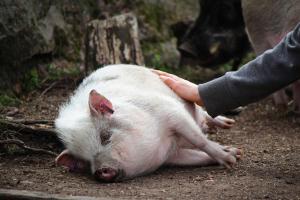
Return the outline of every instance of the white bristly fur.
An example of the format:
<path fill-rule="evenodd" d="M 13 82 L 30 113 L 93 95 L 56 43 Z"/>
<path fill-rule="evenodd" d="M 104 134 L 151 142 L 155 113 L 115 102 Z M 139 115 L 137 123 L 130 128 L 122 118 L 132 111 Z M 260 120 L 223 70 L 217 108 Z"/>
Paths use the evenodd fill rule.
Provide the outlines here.
<path fill-rule="evenodd" d="M 60 137 L 70 152 L 80 158 L 89 161 L 91 164 L 93 174 L 98 167 L 102 167 L 94 160 L 101 159 L 96 156 L 104 154 L 118 161 L 121 168 L 125 171 L 126 177 L 130 177 L 149 172 L 154 170 L 166 162 L 170 156 L 177 152 L 179 145 L 179 138 L 176 132 L 190 125 L 194 128 L 199 123 L 197 123 L 195 106 L 184 101 L 176 95 L 159 79 L 159 77 L 146 68 L 133 65 L 112 65 L 97 70 L 84 80 L 71 98 L 69 102 L 62 106 L 55 124 Z M 89 92 L 94 89 L 108 99 L 112 104 L 115 112 L 110 116 L 103 116 L 95 119 L 91 116 L 88 102 L 89 100 Z M 100 133 L 104 131 L 110 131 L 112 134 L 109 145 L 101 145 Z M 183 123 L 176 117 L 180 115 L 186 115 L 187 123 Z M 185 142 L 192 146 L 190 142 Z M 209 149 L 209 152 L 214 152 Z"/>

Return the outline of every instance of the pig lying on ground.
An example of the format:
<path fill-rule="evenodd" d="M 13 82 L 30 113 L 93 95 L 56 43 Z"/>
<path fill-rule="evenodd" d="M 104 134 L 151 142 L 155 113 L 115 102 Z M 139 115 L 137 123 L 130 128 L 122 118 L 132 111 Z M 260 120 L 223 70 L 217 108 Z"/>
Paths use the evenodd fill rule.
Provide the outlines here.
<path fill-rule="evenodd" d="M 96 71 L 84 80 L 68 103 L 61 108 L 55 124 L 59 136 L 67 148 L 56 159 L 56 164 L 65 166 L 71 171 L 81 171 L 90 170 L 100 181 L 117 181 L 145 174 L 153 171 L 163 165 L 196 166 L 212 165 L 218 163 L 230 168 L 241 155 L 240 150 L 232 147 L 225 147 L 206 138 L 203 133 L 217 127 L 230 128 L 235 121 L 220 116 L 213 119 L 199 107 L 180 98 L 171 90 L 153 73 L 148 68 L 131 65 L 110 65 Z"/>

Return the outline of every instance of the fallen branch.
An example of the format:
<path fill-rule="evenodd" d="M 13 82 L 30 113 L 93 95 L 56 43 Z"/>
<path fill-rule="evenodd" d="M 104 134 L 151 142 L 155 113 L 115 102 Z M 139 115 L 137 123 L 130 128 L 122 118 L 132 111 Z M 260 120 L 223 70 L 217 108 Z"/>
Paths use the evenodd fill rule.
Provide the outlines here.
<path fill-rule="evenodd" d="M 37 127 L 37 125 L 46 125 L 52 127 L 53 121 L 47 120 L 16 120 L 16 121 L 0 119 L 0 144 L 14 144 L 30 152 L 37 153 L 42 153 L 56 156 L 56 154 L 50 151 L 30 147 L 26 145 L 23 141 L 27 142 L 28 138 L 37 138 L 33 141 L 38 142 L 43 142 L 47 141 L 48 144 L 50 140 L 51 141 L 58 145 L 57 147 L 61 146 L 61 143 L 56 134 L 53 128 L 45 128 Z"/>
<path fill-rule="evenodd" d="M 52 129 L 42 128 L 29 126 L 25 124 L 29 124 L 30 124 L 28 120 L 27 123 L 24 123 L 24 124 L 17 121 L 6 120 L 0 119 L 0 128 L 2 129 L 6 129 L 13 130 L 18 132 L 27 133 L 36 133 L 48 135 L 55 136 L 56 138 L 56 132 Z"/>
<path fill-rule="evenodd" d="M 35 148 L 27 146 L 23 141 L 16 139 L 8 139 L 6 140 L 0 140 L 0 145 L 4 145 L 4 144 L 8 145 L 10 144 L 14 144 L 25 150 L 29 151 L 33 153 L 40 153 L 47 154 L 55 156 L 57 156 L 57 154 L 51 151 L 46 150 L 42 149 Z"/>
<path fill-rule="evenodd" d="M 40 98 L 53 88 L 58 82 L 56 81 L 54 82 L 49 86 L 40 94 Z"/>
<path fill-rule="evenodd" d="M 0 199 L 4 199 L 27 200 L 102 200 L 111 199 L 113 198 L 101 197 L 97 197 L 79 196 L 73 196 L 58 194 L 50 194 L 43 192 L 32 191 L 22 190 L 16 190 L 4 189 L 0 189 Z"/>
<path fill-rule="evenodd" d="M 54 123 L 54 121 L 52 120 L 29 120 L 23 119 L 19 119 L 17 120 L 9 120 L 9 122 L 16 123 L 20 123 L 26 125 L 31 125 L 40 124 L 44 124 L 53 125 Z"/>

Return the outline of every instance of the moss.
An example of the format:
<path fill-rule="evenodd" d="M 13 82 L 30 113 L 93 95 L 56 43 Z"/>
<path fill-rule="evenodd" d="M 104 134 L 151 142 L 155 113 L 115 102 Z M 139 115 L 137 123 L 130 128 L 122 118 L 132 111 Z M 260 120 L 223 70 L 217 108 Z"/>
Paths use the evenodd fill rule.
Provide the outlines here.
<path fill-rule="evenodd" d="M 14 145 L 6 145 L 6 152 L 8 155 L 23 154 L 25 151 L 16 145 L 12 144 Z"/>
<path fill-rule="evenodd" d="M 12 94 L 11 94 L 8 92 L 7 91 L 5 92 L 1 91 L 3 92 L 0 92 L 0 107 L 11 106 L 17 106 L 19 105 L 21 101 L 15 96 Z"/>
<path fill-rule="evenodd" d="M 26 151 L 18 146 L 19 145 L 13 144 L 5 144 L 1 146 L 0 149 L 1 152 L 6 154 L 9 155 L 24 154 L 25 152 Z"/>
<path fill-rule="evenodd" d="M 63 67 L 59 66 L 58 67 L 55 63 L 51 63 L 47 65 L 45 70 L 42 74 L 37 68 L 33 68 L 28 72 L 25 75 L 23 81 L 22 88 L 25 92 L 29 92 L 42 87 L 43 82 L 47 80 L 48 81 L 55 81 L 63 78 L 64 77 L 77 77 L 81 76 L 81 72 L 78 66 L 72 63 L 72 64 L 65 62 Z M 46 71 L 46 76 L 45 74 Z"/>
<path fill-rule="evenodd" d="M 250 52 L 247 54 L 246 55 L 242 60 L 241 65 L 243 65 L 254 59 L 256 56 L 254 52 L 252 52 L 254 51 Z"/>
<path fill-rule="evenodd" d="M 60 68 L 55 65 L 55 64 L 52 63 L 48 65 L 47 70 L 49 74 L 48 77 L 49 80 L 54 80 L 52 81 L 58 80 L 63 77 L 75 77 L 80 76 L 80 70 L 78 66 L 71 65 L 69 66 L 65 66 L 64 68 Z"/>
<path fill-rule="evenodd" d="M 29 72 L 26 73 L 24 79 L 23 84 L 24 82 L 23 87 L 25 90 L 26 91 L 31 91 L 39 87 L 41 82 L 40 75 L 39 77 L 38 70 L 36 68 L 32 68 Z"/>
<path fill-rule="evenodd" d="M 149 4 L 151 3 L 146 4 L 145 2 L 140 2 L 140 5 L 138 5 L 138 8 L 140 12 L 145 18 L 145 22 L 149 24 L 153 27 L 158 31 L 161 31 L 162 29 L 162 23 L 165 19 L 165 13 L 166 13 L 164 8 L 158 4 Z"/>
<path fill-rule="evenodd" d="M 144 55 L 145 63 L 146 66 L 164 71 L 173 72 L 174 74 L 174 67 L 169 66 L 169 65 L 162 60 L 162 56 L 160 56 L 164 53 L 161 47 L 161 43 L 157 42 L 142 42 L 141 46 Z"/>
<path fill-rule="evenodd" d="M 137 14 L 142 22 L 146 24 L 147 29 L 151 32 L 152 38 L 158 41 L 161 40 L 165 40 L 169 38 L 170 36 L 168 25 L 166 25 L 167 19 L 169 14 L 166 10 L 164 6 L 158 3 L 154 4 L 155 3 L 148 3 L 144 1 L 137 1 L 135 4 L 134 9 L 136 9 Z"/>
<path fill-rule="evenodd" d="M 93 0 L 81 0 L 76 2 L 81 8 L 86 8 L 86 11 L 85 12 L 90 14 L 92 19 L 99 17 L 100 13 L 99 6 L 97 3 L 97 1 Z"/>
<path fill-rule="evenodd" d="M 220 70 L 218 71 L 222 74 L 227 73 L 225 72 L 231 71 L 233 67 L 233 62 L 235 61 L 231 60 L 229 62 L 222 64 L 219 68 Z M 239 63 L 239 67 L 243 66 L 244 65 L 255 58 L 256 56 L 254 52 L 250 52 L 246 54 L 243 58 L 240 64 Z"/>
<path fill-rule="evenodd" d="M 164 71 L 175 74 L 179 76 L 194 82 L 199 82 L 199 81 L 203 75 L 199 75 L 199 68 L 195 67 L 187 67 L 189 66 L 182 67 L 178 67 L 170 66 L 161 59 L 161 55 L 164 53 L 160 45 L 162 45 L 160 43 L 146 42 L 142 42 L 142 50 L 144 55 L 145 61 L 146 66 Z"/>

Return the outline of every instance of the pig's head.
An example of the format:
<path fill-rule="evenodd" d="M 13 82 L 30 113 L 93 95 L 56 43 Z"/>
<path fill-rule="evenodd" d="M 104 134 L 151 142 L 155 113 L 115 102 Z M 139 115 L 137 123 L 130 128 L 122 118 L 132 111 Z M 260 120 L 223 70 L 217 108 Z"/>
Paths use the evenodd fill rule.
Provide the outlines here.
<path fill-rule="evenodd" d="M 56 164 L 66 166 L 70 171 L 81 172 L 90 170 L 97 180 L 107 182 L 118 181 L 144 173 L 149 170 L 147 156 L 142 154 L 147 146 L 141 142 L 139 136 L 141 131 L 138 120 L 141 116 L 136 117 L 132 116 L 134 112 L 138 114 L 139 111 L 129 105 L 113 105 L 110 100 L 101 95 L 94 90 L 89 93 L 88 103 L 82 99 L 73 97 L 68 105 L 63 107 L 60 111 L 59 116 L 55 122 L 56 128 L 59 136 L 67 148 L 56 159 Z M 86 110 L 84 110 L 78 105 L 86 103 Z M 134 122 L 131 120 L 137 120 Z"/>

